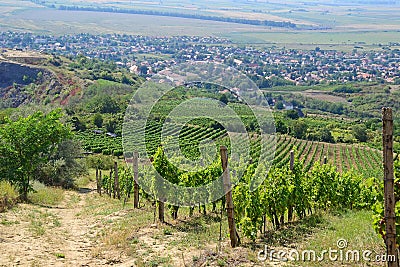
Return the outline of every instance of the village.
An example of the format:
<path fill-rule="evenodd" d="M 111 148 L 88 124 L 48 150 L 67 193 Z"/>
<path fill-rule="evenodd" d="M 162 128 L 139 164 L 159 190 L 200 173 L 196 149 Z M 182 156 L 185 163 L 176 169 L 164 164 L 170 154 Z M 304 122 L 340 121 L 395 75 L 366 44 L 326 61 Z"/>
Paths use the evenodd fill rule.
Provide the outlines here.
<path fill-rule="evenodd" d="M 323 50 L 317 46 L 312 50 L 299 50 L 274 47 L 264 49 L 234 44 L 227 39 L 212 37 L 180 36 L 174 37 L 156 37 L 109 34 L 98 35 L 84 34 L 58 36 L 46 35 L 37 35 L 29 33 L 3 32 L 0 35 L 0 48 L 11 48 L 17 50 L 32 50 L 47 53 L 74 57 L 80 55 L 114 62 L 118 65 L 142 76 L 149 76 L 170 66 L 190 60 L 201 61 L 205 60 L 217 63 L 222 63 L 235 67 L 244 72 L 257 83 L 260 88 L 269 88 L 274 86 L 295 85 L 333 84 L 351 81 L 369 82 L 376 81 L 381 83 L 400 84 L 400 50 L 389 46 L 394 46 L 398 44 L 381 45 L 380 51 L 363 49 L 362 44 L 357 44 L 351 52 L 345 52 L 333 50 Z"/>

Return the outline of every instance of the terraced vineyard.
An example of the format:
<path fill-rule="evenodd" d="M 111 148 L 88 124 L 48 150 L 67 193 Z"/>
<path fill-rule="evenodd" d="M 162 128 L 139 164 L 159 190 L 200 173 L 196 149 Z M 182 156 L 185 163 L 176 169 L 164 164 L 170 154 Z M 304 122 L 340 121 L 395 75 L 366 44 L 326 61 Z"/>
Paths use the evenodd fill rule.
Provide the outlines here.
<path fill-rule="evenodd" d="M 273 164 L 279 168 L 289 163 L 290 151 L 295 149 L 300 158 L 304 163 L 306 171 L 310 170 L 315 162 L 322 162 L 326 155 L 328 163 L 337 167 L 340 172 L 353 169 L 355 171 L 362 174 L 367 177 L 382 177 L 383 171 L 381 161 L 381 152 L 364 146 L 352 144 L 334 144 L 302 140 L 283 135 L 278 135 L 276 142 L 276 150 Z M 222 141 L 226 135 L 226 131 L 220 129 L 204 128 L 196 126 L 183 126 L 182 128 L 177 126 L 167 130 L 164 134 L 179 134 L 179 141 L 182 149 L 186 155 L 196 155 L 199 141 L 205 138 L 211 139 L 215 141 Z M 113 154 L 120 157 L 123 153 L 122 137 L 112 137 L 104 133 L 97 134 L 93 131 L 87 130 L 88 131 L 76 133 L 77 138 L 81 141 L 85 150 L 95 153 L 102 153 L 108 155 Z M 161 139 L 159 133 L 160 129 L 157 124 L 149 125 L 146 135 L 146 148 L 149 155 L 154 154 Z M 253 157 L 257 156 L 259 152 L 259 147 L 254 146 L 251 153 Z M 265 158 L 269 155 L 261 155 Z M 139 151 L 140 154 L 145 151 Z"/>
<path fill-rule="evenodd" d="M 337 167 L 340 172 L 347 171 L 352 169 L 357 172 L 362 174 L 367 177 L 383 177 L 383 170 L 381 160 L 381 152 L 364 146 L 352 144 L 334 144 L 301 140 L 286 136 L 278 136 L 277 147 L 274 162 L 277 166 L 281 166 L 288 164 L 290 155 L 289 151 L 294 148 L 296 148 L 297 152 L 304 164 L 307 171 L 312 167 L 315 162 L 323 162 L 325 155 L 329 163 Z"/>
<path fill-rule="evenodd" d="M 162 133 L 166 135 L 178 135 L 180 144 L 183 150 L 187 151 L 189 155 L 194 149 L 194 154 L 196 154 L 196 149 L 199 140 L 206 138 L 213 140 L 220 139 L 226 135 L 226 130 L 206 128 L 195 126 L 184 126 L 182 127 L 175 125 Z M 76 136 L 82 143 L 84 150 L 95 153 L 102 153 L 106 155 L 110 155 L 121 156 L 123 153 L 122 136 L 113 137 L 103 132 L 99 133 L 92 130 L 87 130 L 83 132 L 77 132 Z M 160 133 L 161 127 L 156 123 L 148 125 L 145 136 L 147 153 L 150 155 L 154 154 L 161 141 Z M 138 141 L 134 137 L 139 135 L 140 129 L 137 128 L 129 134 L 134 138 L 130 142 L 137 144 Z M 138 151 L 139 153 L 143 153 L 145 151 Z"/>

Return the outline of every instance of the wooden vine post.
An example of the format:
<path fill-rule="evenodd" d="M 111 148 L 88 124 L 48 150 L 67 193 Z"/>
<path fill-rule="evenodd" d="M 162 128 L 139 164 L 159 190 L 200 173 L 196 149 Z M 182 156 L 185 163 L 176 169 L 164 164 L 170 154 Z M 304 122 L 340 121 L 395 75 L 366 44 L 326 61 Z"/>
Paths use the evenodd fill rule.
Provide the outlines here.
<path fill-rule="evenodd" d="M 398 267 L 398 259 L 396 243 L 395 208 L 394 185 L 394 170 L 393 147 L 393 116 L 391 108 L 382 108 L 383 132 L 383 150 L 384 178 L 384 211 L 386 230 L 385 242 L 386 244 L 387 255 L 392 257 L 393 256 L 395 257 L 395 261 L 388 261 L 388 267 Z"/>
<path fill-rule="evenodd" d="M 239 244 L 235 223 L 234 216 L 234 208 L 232 194 L 232 189 L 228 165 L 228 158 L 227 149 L 225 146 L 221 146 L 220 149 L 221 160 L 223 171 L 223 176 L 224 192 L 226 192 L 226 206 L 228 218 L 228 222 L 230 235 L 231 245 L 233 248 L 238 246 Z"/>
<path fill-rule="evenodd" d="M 139 156 L 138 152 L 134 152 L 133 164 L 134 180 L 134 208 L 139 208 L 139 193 L 138 176 L 138 160 Z"/>
<path fill-rule="evenodd" d="M 96 176 L 96 187 L 97 193 L 99 193 L 100 195 L 101 189 L 99 181 L 99 170 L 97 166 L 96 168 L 95 174 Z"/>
<path fill-rule="evenodd" d="M 121 196 L 120 195 L 119 179 L 118 174 L 118 166 L 117 162 L 114 162 L 114 176 L 115 174 L 114 181 L 114 199 L 116 196 L 119 200 Z"/>
<path fill-rule="evenodd" d="M 108 181 L 108 194 L 111 199 L 112 187 L 111 189 L 112 184 L 113 170 L 111 167 L 110 172 L 110 173 Z"/>
<path fill-rule="evenodd" d="M 98 186 L 98 192 L 100 195 L 101 197 L 102 193 L 102 182 L 103 178 L 102 174 L 102 170 L 99 171 Z"/>
<path fill-rule="evenodd" d="M 294 156 L 294 152 L 292 149 L 290 152 L 290 170 L 293 171 L 294 167 L 294 163 L 295 159 Z"/>
<path fill-rule="evenodd" d="M 290 152 L 290 170 L 292 171 L 294 170 L 294 166 L 295 158 L 294 152 L 292 149 Z M 288 208 L 288 220 L 289 222 L 293 220 L 293 209 L 294 209 L 292 205 L 289 207 Z"/>

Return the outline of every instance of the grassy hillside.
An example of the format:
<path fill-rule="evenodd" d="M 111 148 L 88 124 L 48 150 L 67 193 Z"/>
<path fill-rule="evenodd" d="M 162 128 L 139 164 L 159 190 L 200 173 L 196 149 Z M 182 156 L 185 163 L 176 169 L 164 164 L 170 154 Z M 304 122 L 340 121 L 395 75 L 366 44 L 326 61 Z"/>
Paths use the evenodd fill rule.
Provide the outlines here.
<path fill-rule="evenodd" d="M 126 70 L 118 68 L 115 63 L 96 60 L 90 60 L 84 57 L 72 59 L 50 55 L 45 55 L 33 52 L 24 52 L 8 50 L 4 50 L 0 55 L 0 64 L 4 70 L 0 76 L 1 80 L 0 87 L 0 107 L 5 108 L 11 107 L 15 108 L 21 105 L 33 103 L 41 105 L 52 104 L 66 106 L 72 97 L 76 96 L 78 99 L 83 95 L 83 91 L 98 80 L 106 79 L 111 83 L 124 82 L 124 85 L 132 92 L 131 86 L 135 86 L 140 78 L 130 73 Z"/>

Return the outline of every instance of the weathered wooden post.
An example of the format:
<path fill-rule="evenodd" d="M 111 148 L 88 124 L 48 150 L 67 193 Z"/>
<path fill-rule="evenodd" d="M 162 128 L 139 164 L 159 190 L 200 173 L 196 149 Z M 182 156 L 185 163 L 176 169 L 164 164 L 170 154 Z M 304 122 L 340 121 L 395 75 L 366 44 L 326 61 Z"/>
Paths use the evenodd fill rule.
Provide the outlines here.
<path fill-rule="evenodd" d="M 138 160 L 139 156 L 138 152 L 134 152 L 133 164 L 134 180 L 134 208 L 139 208 L 139 193 L 138 176 Z"/>
<path fill-rule="evenodd" d="M 393 142 L 393 117 L 391 108 L 382 108 L 383 132 L 383 147 L 384 181 L 384 204 L 385 208 L 384 212 L 386 229 L 386 233 L 385 240 L 387 252 L 387 256 L 395 257 L 395 261 L 388 261 L 388 267 L 398 267 L 398 259 L 396 243 L 395 208 L 394 185 L 394 175 Z"/>
<path fill-rule="evenodd" d="M 157 201 L 158 205 L 158 216 L 159 222 L 163 223 L 165 222 L 164 213 L 164 206 L 165 206 L 164 202 L 160 201 Z"/>
<path fill-rule="evenodd" d="M 113 173 L 113 169 L 111 167 L 110 171 L 110 174 L 108 184 L 108 194 L 111 199 L 111 194 L 113 190 L 112 189 L 112 181 Z"/>
<path fill-rule="evenodd" d="M 97 166 L 95 171 L 96 179 L 96 187 L 97 193 L 99 193 L 101 189 L 99 187 L 99 170 Z"/>
<path fill-rule="evenodd" d="M 115 175 L 114 180 L 114 193 L 113 197 L 115 198 L 116 196 L 119 200 L 120 198 L 120 190 L 119 183 L 118 170 L 118 166 L 117 162 L 114 162 L 114 177 Z"/>
<path fill-rule="evenodd" d="M 101 197 L 102 193 L 102 182 L 103 178 L 102 175 L 102 170 L 100 170 L 99 173 L 98 187 L 98 191 Z"/>
<path fill-rule="evenodd" d="M 290 152 L 290 170 L 294 171 L 293 170 L 294 168 L 294 163 L 295 159 L 294 156 L 294 152 L 292 149 Z"/>
<path fill-rule="evenodd" d="M 235 247 L 239 245 L 236 229 L 234 217 L 234 208 L 232 194 L 232 187 L 229 173 L 227 148 L 225 146 L 221 146 L 220 149 L 221 160 L 223 171 L 223 178 L 224 190 L 226 193 L 226 206 L 228 218 L 228 222 L 230 235 L 231 245 L 233 247 Z"/>
<path fill-rule="evenodd" d="M 292 149 L 290 152 L 290 170 L 293 171 L 294 169 L 294 165 L 295 159 L 294 152 Z M 288 220 L 289 222 L 293 220 L 293 207 L 292 205 L 288 207 Z M 281 219 L 282 224 L 284 220 L 283 218 L 282 218 Z"/>

